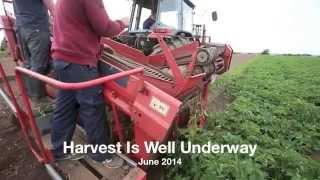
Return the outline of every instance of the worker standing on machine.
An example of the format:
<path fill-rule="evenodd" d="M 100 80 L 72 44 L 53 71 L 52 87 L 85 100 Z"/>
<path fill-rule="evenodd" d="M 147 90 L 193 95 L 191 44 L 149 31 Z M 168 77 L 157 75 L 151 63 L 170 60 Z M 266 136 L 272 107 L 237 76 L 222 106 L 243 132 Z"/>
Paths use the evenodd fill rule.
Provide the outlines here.
<path fill-rule="evenodd" d="M 154 12 L 144 21 L 143 25 L 143 29 L 151 29 L 151 27 L 155 24 L 156 20 L 156 15 Z"/>
<path fill-rule="evenodd" d="M 128 18 L 116 21 L 110 20 L 104 7 L 102 0 L 57 0 L 55 8 L 54 29 L 54 39 L 52 49 L 53 65 L 59 80 L 63 82 L 74 83 L 86 81 L 98 78 L 99 74 L 97 69 L 97 65 L 100 52 L 100 39 L 104 36 L 115 36 L 128 26 Z M 56 99 L 56 106 L 53 117 L 52 124 L 52 136 L 51 138 L 54 149 L 52 150 L 55 160 L 72 159 L 77 159 L 82 157 L 78 155 L 68 154 L 63 154 L 63 142 L 70 143 L 76 126 L 76 121 L 78 116 L 86 131 L 88 144 L 96 145 L 109 144 L 105 110 L 105 104 L 103 96 L 103 86 L 98 86 L 90 88 L 78 91 L 66 90 L 60 90 Z M 95 153 L 88 154 L 95 161 L 101 163 L 105 166 L 111 168 L 117 168 L 123 165 L 123 160 L 116 155 Z"/>
<path fill-rule="evenodd" d="M 48 10 L 50 11 L 50 15 L 53 15 L 53 9 L 54 9 L 52 0 L 14 0 L 13 3 L 14 7 L 14 11 L 16 19 L 16 29 L 18 40 L 20 44 L 21 49 L 24 60 L 23 65 L 26 68 L 41 74 L 48 74 L 49 66 L 50 38 L 50 27 Z M 33 103 L 43 102 L 46 96 L 44 84 L 38 80 L 27 77 L 24 78 L 28 95 Z"/>

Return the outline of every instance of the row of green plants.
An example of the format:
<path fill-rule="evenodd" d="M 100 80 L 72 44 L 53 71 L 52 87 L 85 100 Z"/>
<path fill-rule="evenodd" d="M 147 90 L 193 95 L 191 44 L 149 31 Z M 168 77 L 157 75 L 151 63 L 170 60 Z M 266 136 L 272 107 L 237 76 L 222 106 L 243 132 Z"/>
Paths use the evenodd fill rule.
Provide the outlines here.
<path fill-rule="evenodd" d="M 214 95 L 220 94 L 230 99 L 230 103 L 223 112 L 209 112 L 208 125 L 205 129 L 199 129 L 195 127 L 181 130 L 181 136 L 179 141 L 191 141 L 195 144 L 204 144 L 209 141 L 219 144 L 257 144 L 258 148 L 253 158 L 243 154 L 186 154 L 178 153 L 170 156 L 182 158 L 183 164 L 179 166 L 169 167 L 167 175 L 169 179 L 181 179 L 185 180 L 204 179 L 257 180 L 264 179 L 287 180 L 313 180 L 320 179 L 320 161 L 316 157 L 320 152 L 320 58 L 311 57 L 265 56 L 261 55 L 250 63 L 232 72 L 225 75 L 214 84 L 211 90 Z"/>

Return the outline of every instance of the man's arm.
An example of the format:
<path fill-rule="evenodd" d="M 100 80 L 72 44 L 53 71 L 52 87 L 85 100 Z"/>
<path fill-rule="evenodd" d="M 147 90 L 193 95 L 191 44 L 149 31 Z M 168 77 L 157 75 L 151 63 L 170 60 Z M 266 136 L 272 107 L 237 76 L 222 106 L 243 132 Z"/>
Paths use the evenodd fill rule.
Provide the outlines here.
<path fill-rule="evenodd" d="M 107 37 L 118 35 L 126 26 L 123 22 L 119 21 L 112 21 L 109 17 L 106 11 L 103 3 L 102 0 L 83 0 L 83 1 L 85 8 L 86 14 L 94 31 L 99 35 L 102 36 L 109 36 Z"/>
<path fill-rule="evenodd" d="M 45 6 L 49 11 L 50 12 L 50 16 L 54 16 L 54 5 L 53 0 L 42 0 Z"/>

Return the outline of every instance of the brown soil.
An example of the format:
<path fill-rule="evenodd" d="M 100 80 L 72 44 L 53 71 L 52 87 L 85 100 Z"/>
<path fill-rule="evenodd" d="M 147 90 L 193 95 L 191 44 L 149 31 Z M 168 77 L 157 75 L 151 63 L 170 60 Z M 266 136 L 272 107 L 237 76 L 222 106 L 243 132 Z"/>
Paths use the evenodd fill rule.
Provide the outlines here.
<path fill-rule="evenodd" d="M 223 89 L 215 92 L 211 91 L 209 97 L 209 99 L 208 104 L 209 102 L 208 111 L 211 112 L 222 112 L 226 109 L 227 105 L 231 103 L 231 99 L 229 97 L 225 96 L 225 92 Z"/>
<path fill-rule="evenodd" d="M 12 121 L 17 121 L 13 117 L 8 107 L 7 108 L 3 101 L 0 102 L 0 145 L 1 149 L 0 162 L 0 179 L 4 180 L 8 179 L 13 180 L 18 180 L 22 179 L 27 180 L 35 180 L 39 179 L 43 180 L 50 179 L 43 165 L 38 162 L 29 150 L 23 139 L 22 134 L 18 126 Z"/>
<path fill-rule="evenodd" d="M 232 62 L 230 68 L 232 70 L 243 64 L 245 64 L 249 62 L 255 57 L 258 55 L 256 54 L 245 54 L 237 53 L 233 55 Z"/>
<path fill-rule="evenodd" d="M 50 179 L 43 165 L 39 163 L 28 148 L 25 142 L 20 129 L 18 123 L 10 109 L 7 106 L 0 96 L 0 149 L 0 179 L 3 180 L 9 179 L 12 180 L 22 180 L 20 179 L 29 180 L 43 180 Z M 0 58 L 0 62 L 6 72 L 8 76 L 12 78 L 14 74 L 13 72 L 15 64 L 10 57 L 6 56 Z M 0 81 L 0 85 L 3 89 L 3 87 Z"/>
<path fill-rule="evenodd" d="M 0 57 L 0 62 L 3 67 L 4 70 L 8 77 L 9 76 L 11 79 L 14 75 L 14 69 L 16 65 L 16 64 L 9 55 L 11 55 L 7 52 L 2 52 L 0 53 L 1 59 Z"/>
<path fill-rule="evenodd" d="M 313 152 L 311 156 L 312 158 L 313 159 L 319 161 L 320 161 L 320 151 L 316 151 L 318 152 Z"/>
<path fill-rule="evenodd" d="M 225 96 L 225 90 L 223 89 L 221 89 L 217 91 L 212 91 L 212 90 L 209 92 L 208 109 L 209 112 L 221 112 L 225 110 L 227 106 L 227 105 L 231 103 L 231 99 L 230 98 Z M 242 54 L 238 53 L 233 55 L 232 62 L 230 67 L 230 71 L 231 71 L 240 66 L 249 62 L 255 57 L 256 57 L 256 54 Z"/>

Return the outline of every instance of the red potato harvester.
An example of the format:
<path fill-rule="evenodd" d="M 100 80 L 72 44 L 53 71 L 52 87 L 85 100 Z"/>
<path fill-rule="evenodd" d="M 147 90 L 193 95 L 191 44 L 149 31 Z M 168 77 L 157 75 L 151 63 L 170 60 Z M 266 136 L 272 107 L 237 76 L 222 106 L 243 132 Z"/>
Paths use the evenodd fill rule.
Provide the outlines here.
<path fill-rule="evenodd" d="M 175 1 L 169 0 L 135 0 L 132 4 L 131 20 L 129 30 L 116 37 L 102 39 L 101 44 L 103 48 L 101 58 L 99 63 L 102 71 L 107 68 L 114 70 L 114 74 L 105 74 L 101 78 L 81 83 L 66 83 L 60 82 L 49 76 L 44 76 L 19 66 L 23 61 L 15 34 L 14 23 L 14 17 L 7 14 L 1 16 L 2 26 L 11 56 L 17 65 L 15 69 L 15 81 L 21 97 L 16 96 L 15 90 L 10 84 L 7 76 L 0 63 L 0 73 L 4 89 L 0 89 L 0 93 L 15 114 L 20 124 L 23 135 L 30 149 L 38 160 L 45 165 L 50 175 L 55 179 L 61 178 L 61 174 L 66 174 L 72 179 L 77 179 L 81 176 L 87 179 L 99 179 L 107 177 L 113 179 L 146 179 L 145 167 L 138 167 L 135 161 L 139 161 L 142 158 L 147 160 L 157 158 L 157 154 L 148 154 L 144 148 L 144 142 L 153 141 L 166 142 L 169 138 L 173 138 L 176 127 L 186 128 L 190 121 L 195 121 L 202 128 L 205 124 L 206 119 L 205 114 L 208 96 L 208 88 L 214 76 L 229 71 L 233 50 L 229 45 L 211 43 L 211 38 L 206 36 L 205 26 L 190 24 L 183 17 L 192 17 L 185 13 L 193 13 L 194 5 L 188 0 L 179 0 Z M 105 88 L 104 94 L 108 107 L 108 114 L 111 120 L 112 136 L 115 140 L 124 144 L 128 141 L 139 145 L 140 151 L 136 154 L 119 154 L 127 161 L 123 168 L 112 170 L 99 167 L 87 159 L 74 162 L 66 162 L 54 163 L 50 151 L 50 127 L 45 122 L 49 123 L 48 118 L 40 119 L 34 116 L 21 78 L 26 75 L 38 79 L 46 83 L 49 97 L 54 97 L 55 89 L 77 90 L 91 87 L 102 83 Z M 156 23 L 151 30 L 141 30 L 141 15 L 143 11 L 156 12 Z M 168 11 L 172 11 L 173 6 L 180 16 L 175 16 L 178 24 L 170 24 L 171 28 L 159 22 L 165 22 L 164 17 Z M 83 129 L 79 126 L 76 131 L 74 140 L 85 143 Z M 189 25 L 192 29 L 192 33 L 184 29 Z M 217 20 L 216 13 L 212 12 L 212 19 Z M 12 1 L 2 1 L 5 4 Z"/>

